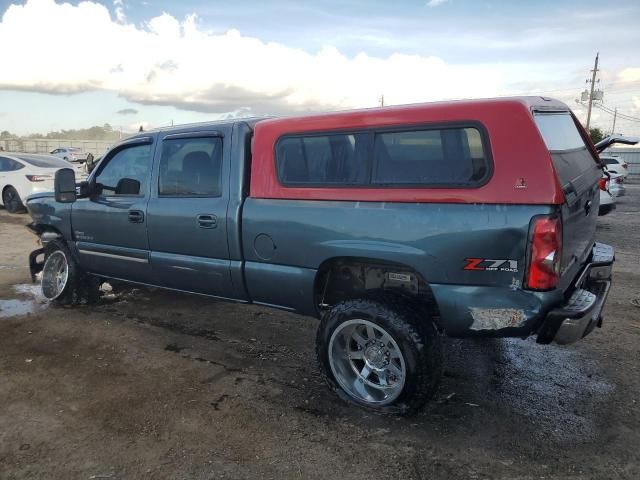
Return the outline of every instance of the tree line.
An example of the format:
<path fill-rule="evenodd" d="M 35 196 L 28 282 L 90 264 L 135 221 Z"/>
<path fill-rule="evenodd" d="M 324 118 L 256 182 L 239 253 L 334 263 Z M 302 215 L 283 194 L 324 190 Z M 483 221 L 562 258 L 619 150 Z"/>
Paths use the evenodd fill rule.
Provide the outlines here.
<path fill-rule="evenodd" d="M 110 124 L 106 123 L 102 126 L 94 126 L 82 129 L 64 129 L 57 131 L 51 131 L 45 134 L 41 133 L 34 133 L 26 135 L 17 135 L 12 133 L 7 130 L 0 131 L 0 140 L 17 139 L 51 139 L 74 140 L 90 140 L 113 141 L 119 140 L 121 136 L 119 131 L 113 129 Z"/>

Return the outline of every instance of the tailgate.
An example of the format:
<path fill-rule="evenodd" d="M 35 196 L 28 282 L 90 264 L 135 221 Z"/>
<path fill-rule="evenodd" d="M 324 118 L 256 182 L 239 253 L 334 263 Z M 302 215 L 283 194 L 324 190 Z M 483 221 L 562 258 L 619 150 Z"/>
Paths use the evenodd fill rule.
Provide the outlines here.
<path fill-rule="evenodd" d="M 600 164 L 586 144 L 570 112 L 535 112 L 536 123 L 549 149 L 558 180 L 564 192 L 565 202 L 561 208 L 563 236 L 561 267 L 562 276 L 561 287 L 566 287 L 576 274 L 578 269 L 587 259 L 595 240 L 595 234 L 599 203 L 599 191 L 598 182 L 602 175 Z"/>

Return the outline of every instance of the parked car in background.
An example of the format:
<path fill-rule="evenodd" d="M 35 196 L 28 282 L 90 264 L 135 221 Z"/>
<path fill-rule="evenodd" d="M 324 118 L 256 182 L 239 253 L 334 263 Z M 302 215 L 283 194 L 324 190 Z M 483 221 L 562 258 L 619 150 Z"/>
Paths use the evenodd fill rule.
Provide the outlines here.
<path fill-rule="evenodd" d="M 615 198 L 610 191 L 609 186 L 610 180 L 608 176 L 604 175 L 599 182 L 599 208 L 598 213 L 600 216 L 605 215 L 611 211 L 615 208 L 616 199 Z"/>
<path fill-rule="evenodd" d="M 64 160 L 74 163 L 83 163 L 87 161 L 89 155 L 93 156 L 84 152 L 80 148 L 72 147 L 61 147 L 51 151 L 50 154 L 63 159 Z"/>
<path fill-rule="evenodd" d="M 622 159 L 618 157 L 608 156 L 600 156 L 601 161 L 605 164 L 608 171 L 612 174 L 616 174 L 621 176 L 625 179 L 628 175 L 628 163 Z"/>
<path fill-rule="evenodd" d="M 0 203 L 9 213 L 17 213 L 25 211 L 24 205 L 28 196 L 34 193 L 53 191 L 53 184 L 55 172 L 62 168 L 71 168 L 81 177 L 85 177 L 83 165 L 74 164 L 53 156 L 32 154 L 0 152 Z"/>
<path fill-rule="evenodd" d="M 624 184 L 625 178 L 622 174 L 612 172 L 608 170 L 610 176 L 609 183 L 609 190 L 611 194 L 615 197 L 623 197 L 626 193 L 625 185 Z"/>

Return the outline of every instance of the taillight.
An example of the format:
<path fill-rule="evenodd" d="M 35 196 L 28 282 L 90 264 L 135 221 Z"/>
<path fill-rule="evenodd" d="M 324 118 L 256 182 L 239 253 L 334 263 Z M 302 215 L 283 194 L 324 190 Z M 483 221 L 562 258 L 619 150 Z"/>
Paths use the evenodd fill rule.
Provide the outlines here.
<path fill-rule="evenodd" d="M 608 180 L 604 178 L 600 178 L 598 183 L 600 190 L 607 191 L 608 189 Z"/>
<path fill-rule="evenodd" d="M 52 176 L 48 175 L 26 175 L 26 177 L 29 181 L 34 182 L 40 182 L 48 180 L 52 178 Z"/>
<path fill-rule="evenodd" d="M 628 169 L 628 165 L 627 163 L 623 163 L 622 166 L 624 169 Z"/>
<path fill-rule="evenodd" d="M 549 290 L 556 287 L 560 274 L 560 267 L 562 243 L 562 228 L 560 219 L 556 217 L 540 217 L 534 220 L 531 242 L 531 253 L 528 271 L 527 288 L 535 290 Z"/>

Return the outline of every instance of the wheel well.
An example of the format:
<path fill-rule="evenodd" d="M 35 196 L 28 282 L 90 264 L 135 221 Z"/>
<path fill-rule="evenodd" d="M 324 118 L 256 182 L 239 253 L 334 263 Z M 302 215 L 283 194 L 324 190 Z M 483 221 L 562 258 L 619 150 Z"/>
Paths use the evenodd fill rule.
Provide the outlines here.
<path fill-rule="evenodd" d="M 431 289 L 421 274 L 414 269 L 404 264 L 385 261 L 377 259 L 358 257 L 340 257 L 330 259 L 322 263 L 316 276 L 314 288 L 314 296 L 315 302 L 320 312 L 340 302 L 348 299 L 374 295 L 379 292 L 401 296 L 407 301 L 415 303 L 417 308 L 426 311 L 438 325 L 439 323 L 439 311 Z"/>

